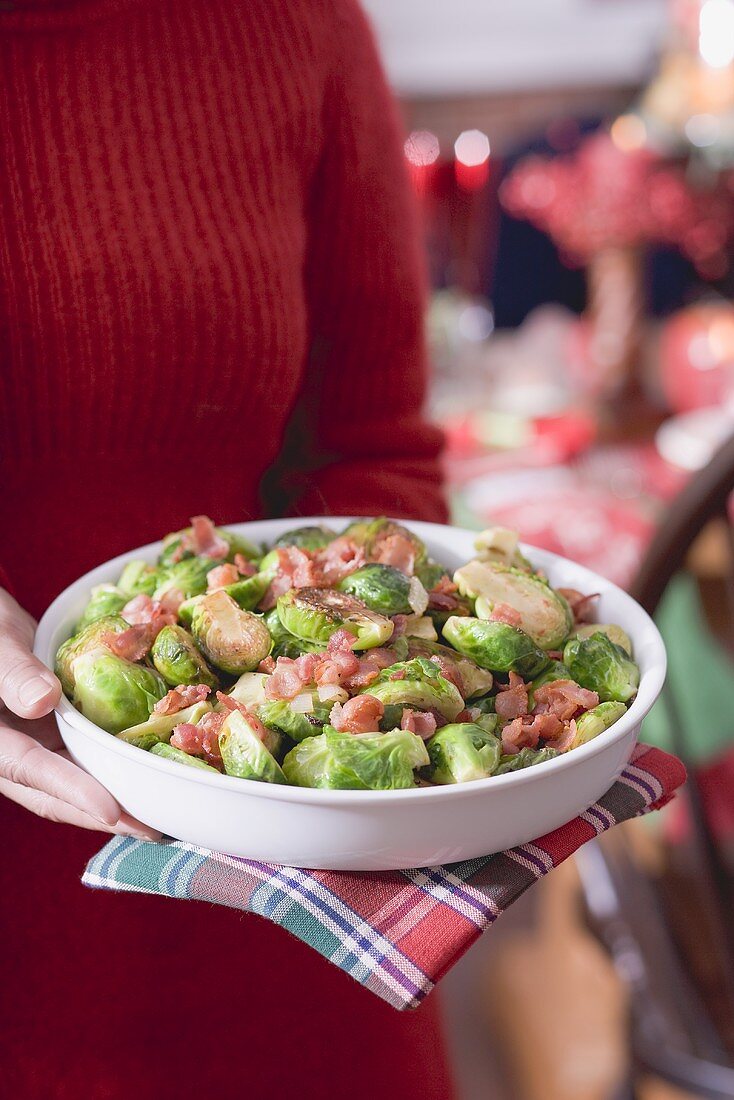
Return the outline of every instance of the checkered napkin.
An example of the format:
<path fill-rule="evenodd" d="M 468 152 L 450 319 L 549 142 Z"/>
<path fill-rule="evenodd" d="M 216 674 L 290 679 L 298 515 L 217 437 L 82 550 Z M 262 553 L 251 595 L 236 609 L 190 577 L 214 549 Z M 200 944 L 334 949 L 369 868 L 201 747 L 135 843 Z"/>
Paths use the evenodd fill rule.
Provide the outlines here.
<path fill-rule="evenodd" d="M 87 886 L 214 902 L 261 915 L 287 929 L 397 1009 L 415 1008 L 485 929 L 526 890 L 585 843 L 618 823 L 662 807 L 686 778 L 683 766 L 675 757 L 645 745 L 638 745 L 622 776 L 596 804 L 564 826 L 528 844 L 490 856 L 434 868 L 384 872 L 356 872 L 304 870 L 223 855 L 177 841 L 157 843 L 116 836 L 89 863 L 81 880 Z"/>

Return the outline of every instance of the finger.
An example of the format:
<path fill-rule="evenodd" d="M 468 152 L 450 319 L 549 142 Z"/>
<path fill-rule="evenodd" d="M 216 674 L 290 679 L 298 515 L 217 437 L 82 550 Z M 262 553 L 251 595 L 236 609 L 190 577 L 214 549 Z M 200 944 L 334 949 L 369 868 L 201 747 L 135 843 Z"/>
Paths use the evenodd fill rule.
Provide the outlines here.
<path fill-rule="evenodd" d="M 121 809 L 113 797 L 98 781 L 58 753 L 49 751 L 41 746 L 35 739 L 7 726 L 0 726 L 0 778 L 20 786 L 39 790 L 52 797 L 74 806 L 103 825 L 112 826 L 120 819 Z"/>
<path fill-rule="evenodd" d="M 106 825 L 77 807 L 69 804 L 44 792 L 12 783 L 4 779 L 0 779 L 0 793 L 36 815 L 52 821 L 71 824 L 83 828 L 120 835 L 128 835 L 143 839 L 157 841 L 161 839 L 161 834 L 122 812 L 118 821 L 111 825 Z"/>
<path fill-rule="evenodd" d="M 61 686 L 56 676 L 32 655 L 31 650 L 33 634 L 33 621 L 5 592 L 0 598 L 0 698 L 13 712 L 22 717 L 35 718 L 49 713 L 59 701 L 61 694 Z"/>

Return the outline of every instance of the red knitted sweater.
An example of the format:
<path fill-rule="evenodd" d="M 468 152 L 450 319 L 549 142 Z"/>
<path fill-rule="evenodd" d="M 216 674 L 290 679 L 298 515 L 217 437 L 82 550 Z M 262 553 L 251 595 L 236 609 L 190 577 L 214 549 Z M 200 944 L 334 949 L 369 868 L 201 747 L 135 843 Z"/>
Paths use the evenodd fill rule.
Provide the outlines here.
<path fill-rule="evenodd" d="M 103 559 L 183 525 L 191 514 L 206 512 L 222 523 L 256 517 L 268 511 L 385 513 L 443 519 L 436 460 L 439 438 L 419 416 L 425 384 L 420 259 L 393 112 L 369 33 L 353 0 L 0 0 L 0 555 L 20 601 L 37 615 L 58 590 Z M 221 908 L 82 890 L 78 876 L 101 837 L 42 821 L 0 798 L 0 973 L 0 1059 L 5 1090 L 19 1100 L 143 1100 L 259 1097 L 448 1097 L 450 1090 L 433 1003 L 403 1018 L 279 929 Z"/>

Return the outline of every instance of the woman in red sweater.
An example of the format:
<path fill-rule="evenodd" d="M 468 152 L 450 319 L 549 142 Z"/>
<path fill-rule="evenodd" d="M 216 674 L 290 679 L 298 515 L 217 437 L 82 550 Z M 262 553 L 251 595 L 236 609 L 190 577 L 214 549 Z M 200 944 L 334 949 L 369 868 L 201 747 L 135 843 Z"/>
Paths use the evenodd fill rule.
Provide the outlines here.
<path fill-rule="evenodd" d="M 118 833 L 139 830 L 103 789 L 56 753 L 50 713 L 59 685 L 30 655 L 32 620 L 65 585 L 97 563 L 206 512 L 222 522 L 255 518 L 271 512 L 392 514 L 444 520 L 436 460 L 440 439 L 420 418 L 425 381 L 419 248 L 404 178 L 394 112 L 364 19 L 351 0 L 15 0 L 0 4 L 0 559 L 5 569 L 0 608 L 0 784 L 1 1008 L 2 1090 L 19 1099 L 149 1100 L 167 1097 L 445 1097 L 451 1094 L 434 1003 L 401 1017 L 279 928 L 226 909 L 82 890 L 78 876 L 100 842 L 100 833 L 59 827 L 55 820 Z"/>

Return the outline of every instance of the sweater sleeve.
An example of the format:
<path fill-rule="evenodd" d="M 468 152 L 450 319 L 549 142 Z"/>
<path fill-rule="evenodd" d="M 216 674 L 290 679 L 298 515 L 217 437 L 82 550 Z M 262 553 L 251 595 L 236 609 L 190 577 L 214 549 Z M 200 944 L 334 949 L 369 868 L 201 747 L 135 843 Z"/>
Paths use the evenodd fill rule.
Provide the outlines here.
<path fill-rule="evenodd" d="M 8 575 L 0 564 L 0 588 L 13 595 L 15 594 Z"/>
<path fill-rule="evenodd" d="M 424 325 L 425 288 L 422 240 L 403 158 L 397 110 L 384 78 L 369 24 L 354 0 L 334 0 L 330 7 L 335 24 L 329 50 L 333 63 L 326 90 L 324 146 L 311 194 L 305 282 L 309 313 L 310 353 L 305 382 L 287 433 L 281 482 L 290 497 L 284 506 L 294 514 L 381 514 L 446 521 L 439 462 L 442 434 L 423 418 L 427 371 Z"/>

